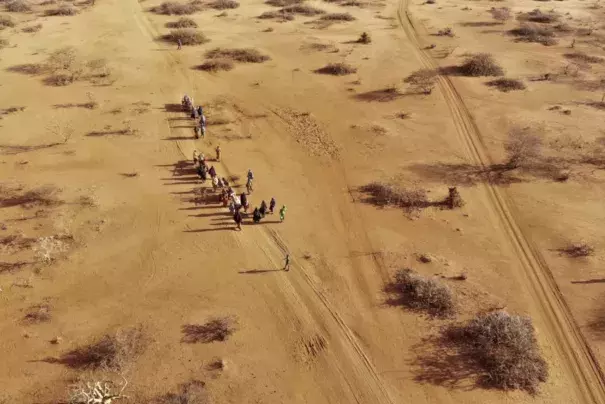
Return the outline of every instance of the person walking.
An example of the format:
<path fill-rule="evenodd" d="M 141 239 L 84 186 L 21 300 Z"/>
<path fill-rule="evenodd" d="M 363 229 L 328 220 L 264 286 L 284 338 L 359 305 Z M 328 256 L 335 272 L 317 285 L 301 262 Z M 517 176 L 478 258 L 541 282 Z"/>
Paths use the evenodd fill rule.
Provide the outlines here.
<path fill-rule="evenodd" d="M 246 185 L 247 192 L 249 195 L 253 191 L 252 180 L 250 179 L 248 179 Z"/>
<path fill-rule="evenodd" d="M 193 155 L 193 163 L 195 166 L 198 162 L 199 153 L 196 148 L 195 150 L 194 148 Z"/>
<path fill-rule="evenodd" d="M 211 166 L 209 170 L 209 173 L 212 178 L 216 177 L 217 173 L 216 175 L 216 171 L 214 167 L 215 166 Z"/>
<path fill-rule="evenodd" d="M 274 209 L 276 205 L 276 201 L 274 197 L 272 197 L 270 201 L 269 208 L 270 214 L 272 214 L 274 213 Z"/>
<path fill-rule="evenodd" d="M 217 176 L 213 176 L 215 177 L 212 177 L 212 182 L 213 190 L 216 192 L 217 189 L 219 184 L 219 181 Z"/>
<path fill-rule="evenodd" d="M 259 211 L 263 218 L 264 218 L 267 212 L 267 205 L 265 201 L 263 200 L 262 200 Z"/>
<path fill-rule="evenodd" d="M 240 196 L 240 200 L 244 210 L 244 212 L 248 213 L 247 212 L 249 205 L 246 193 L 243 192 Z"/>
<path fill-rule="evenodd" d="M 197 107 L 197 112 L 199 116 L 203 116 L 203 109 L 201 105 Z"/>
<path fill-rule="evenodd" d="M 253 219 L 254 223 L 259 223 L 262 217 L 260 212 L 258 208 L 255 208 L 253 214 Z"/>
<path fill-rule="evenodd" d="M 182 48 L 182 43 L 181 39 L 178 39 L 177 42 L 177 50 L 181 50 Z"/>
<path fill-rule="evenodd" d="M 220 161 L 221 155 L 221 150 L 220 145 L 217 145 L 216 150 L 215 148 L 216 154 L 216 160 L 217 162 Z"/>
<path fill-rule="evenodd" d="M 241 231 L 242 216 L 238 209 L 234 214 L 233 217 L 237 227 L 237 229 Z"/>
<path fill-rule="evenodd" d="M 290 267 L 290 258 L 289 254 L 286 254 L 285 260 L 285 264 L 283 270 L 288 271 L 289 271 Z"/>
<path fill-rule="evenodd" d="M 280 216 L 280 221 L 283 222 L 285 218 L 285 214 L 287 210 L 287 209 L 286 205 L 283 205 L 279 212 Z"/>
<path fill-rule="evenodd" d="M 254 180 L 254 176 L 250 168 L 247 173 L 247 179 L 250 181 Z"/>

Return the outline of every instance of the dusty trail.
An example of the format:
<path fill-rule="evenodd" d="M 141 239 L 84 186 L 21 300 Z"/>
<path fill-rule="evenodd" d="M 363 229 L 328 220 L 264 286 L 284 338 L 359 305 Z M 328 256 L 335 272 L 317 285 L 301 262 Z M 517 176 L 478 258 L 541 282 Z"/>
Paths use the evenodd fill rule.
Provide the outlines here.
<path fill-rule="evenodd" d="M 523 276 L 527 279 L 532 292 L 532 296 L 536 302 L 561 359 L 565 362 L 566 371 L 575 381 L 575 386 L 582 401 L 588 403 L 605 403 L 605 379 L 598 363 L 574 319 L 559 289 L 553 276 L 544 259 L 524 233 L 516 218 L 514 204 L 506 191 L 488 183 L 481 185 L 501 225 L 496 227 L 505 229 L 506 234 L 524 270 Z M 438 76 L 438 85 L 449 107 L 459 135 L 465 146 L 469 158 L 476 164 L 487 166 L 491 164 L 480 131 L 464 102 L 448 76 Z M 438 67 L 429 54 L 423 50 L 412 18 L 408 10 L 408 0 L 401 0 L 397 14 L 399 23 L 414 46 L 414 50 L 424 67 L 434 69 Z"/>

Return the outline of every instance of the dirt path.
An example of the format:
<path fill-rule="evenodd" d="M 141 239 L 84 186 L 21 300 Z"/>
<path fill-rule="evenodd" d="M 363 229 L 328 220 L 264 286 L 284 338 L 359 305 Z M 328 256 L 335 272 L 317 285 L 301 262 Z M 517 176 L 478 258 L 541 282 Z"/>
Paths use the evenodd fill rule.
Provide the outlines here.
<path fill-rule="evenodd" d="M 540 311 L 561 359 L 564 363 L 569 377 L 574 379 L 580 397 L 587 403 L 605 403 L 605 382 L 603 373 L 571 313 L 544 259 L 525 234 L 516 218 L 514 205 L 506 191 L 488 183 L 481 185 L 493 209 L 497 215 L 498 225 L 493 227 L 503 229 L 524 270 L 523 276 L 529 285 L 536 304 Z M 492 163 L 487 153 L 480 131 L 462 98 L 449 77 L 440 75 L 438 79 L 439 88 L 449 108 L 458 133 L 465 147 L 467 156 L 475 165 L 488 166 Z M 412 44 L 419 59 L 426 68 L 436 69 L 438 66 L 423 48 L 406 0 L 401 0 L 398 12 L 398 21 Z"/>

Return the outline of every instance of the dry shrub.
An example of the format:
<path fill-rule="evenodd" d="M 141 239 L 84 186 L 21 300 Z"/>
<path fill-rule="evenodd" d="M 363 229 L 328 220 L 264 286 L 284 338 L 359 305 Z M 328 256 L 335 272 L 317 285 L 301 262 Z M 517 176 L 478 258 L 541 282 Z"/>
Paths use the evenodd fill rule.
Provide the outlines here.
<path fill-rule="evenodd" d="M 571 26 L 569 24 L 562 22 L 564 23 L 561 23 L 554 25 L 553 29 L 557 31 L 557 32 L 568 33 L 573 32 L 575 29 Z"/>
<path fill-rule="evenodd" d="M 11 17 L 2 15 L 0 15 L 0 30 L 1 30 L 8 27 L 13 27 L 15 26 L 15 22 L 14 21 Z"/>
<path fill-rule="evenodd" d="M 430 94 L 436 83 L 437 77 L 435 70 L 431 69 L 422 69 L 414 72 L 404 80 L 404 82 L 410 84 L 415 92 L 426 94 Z"/>
<path fill-rule="evenodd" d="M 354 17 L 349 13 L 331 13 L 329 14 L 323 15 L 320 19 L 320 20 L 325 21 L 353 21 L 357 19 Z"/>
<path fill-rule="evenodd" d="M 198 25 L 193 19 L 189 18 L 183 17 L 176 21 L 167 23 L 166 26 L 169 28 L 198 28 Z"/>
<path fill-rule="evenodd" d="M 52 317 L 51 314 L 51 309 L 50 305 L 45 303 L 29 307 L 23 319 L 23 323 L 28 325 L 41 323 L 50 321 Z"/>
<path fill-rule="evenodd" d="M 60 363 L 71 368 L 90 370 L 106 369 L 114 371 L 121 371 L 127 368 L 129 364 L 137 359 L 145 350 L 149 342 L 149 340 L 142 325 L 131 328 L 120 330 L 113 334 L 106 334 L 94 343 L 81 347 L 75 349 L 62 355 L 59 359 L 52 359 L 47 361 Z"/>
<path fill-rule="evenodd" d="M 182 342 L 189 343 L 209 343 L 217 341 L 225 341 L 236 331 L 236 320 L 230 317 L 212 318 L 203 325 L 193 324 L 187 324 L 182 326 L 182 334 L 183 332 Z"/>
<path fill-rule="evenodd" d="M 303 4 L 293 4 L 295 5 L 287 6 L 280 10 L 288 14 L 295 14 L 307 16 L 314 16 L 318 15 L 325 14 L 325 11 L 314 7 Z"/>
<path fill-rule="evenodd" d="M 542 356 L 537 342 L 532 321 L 529 317 L 515 315 L 511 315 L 503 311 L 478 316 L 465 325 L 450 329 L 450 337 L 459 344 L 466 356 L 482 368 L 484 372 L 481 379 L 482 385 L 503 389 L 518 389 L 525 390 L 533 394 L 537 392 L 539 384 L 545 382 L 548 377 L 548 365 Z"/>
<path fill-rule="evenodd" d="M 411 308 L 423 310 L 428 312 L 433 315 L 442 316 L 447 316 L 453 314 L 455 310 L 455 303 L 453 294 L 449 287 L 438 280 L 434 278 L 426 278 L 414 272 L 410 269 L 402 269 L 397 272 L 392 283 L 388 286 L 387 290 L 398 295 L 397 299 L 389 301 L 394 304 L 402 304 Z"/>
<path fill-rule="evenodd" d="M 380 182 L 373 182 L 361 187 L 360 191 L 369 195 L 364 201 L 381 207 L 394 206 L 402 208 L 409 213 L 415 213 L 430 205 L 427 196 L 426 190 L 418 188 L 413 188 L 409 189 L 403 188 L 393 185 Z"/>
<path fill-rule="evenodd" d="M 234 68 L 234 64 L 231 60 L 225 59 L 212 59 L 206 61 L 202 64 L 198 66 L 198 69 L 205 71 L 212 72 L 225 71 L 229 71 Z"/>
<path fill-rule="evenodd" d="M 10 12 L 28 12 L 32 11 L 32 9 L 31 5 L 27 2 L 23 0 L 14 0 L 7 2 L 5 5 L 6 10 Z"/>
<path fill-rule="evenodd" d="M 4 48 L 9 46 L 9 41 L 5 39 L 1 38 L 0 39 L 0 49 Z"/>
<path fill-rule="evenodd" d="M 539 43 L 546 46 L 551 46 L 557 44 L 558 40 L 556 38 L 555 33 L 551 27 L 534 24 L 523 23 L 518 27 L 508 32 L 517 38 L 518 41 L 526 42 Z"/>
<path fill-rule="evenodd" d="M 269 56 L 263 54 L 256 49 L 252 48 L 215 48 L 205 53 L 206 58 L 211 59 L 228 60 L 243 63 L 262 63 L 271 59 Z"/>
<path fill-rule="evenodd" d="M 46 10 L 45 13 L 46 16 L 73 16 L 78 14 L 78 9 L 68 4 L 63 4 L 58 7 L 53 9 Z"/>
<path fill-rule="evenodd" d="M 239 7 L 239 3 L 237 1 L 233 0 L 215 0 L 207 4 L 209 7 L 218 10 L 235 9 Z"/>
<path fill-rule="evenodd" d="M 507 139 L 504 146 L 507 156 L 506 167 L 513 169 L 525 165 L 540 156 L 542 149 L 542 138 L 533 132 L 531 128 L 515 126 L 509 131 Z"/>
<path fill-rule="evenodd" d="M 576 244 L 571 244 L 564 248 L 561 248 L 559 251 L 573 258 L 586 257 L 594 255 L 595 249 L 590 245 L 586 243 L 578 243 Z"/>
<path fill-rule="evenodd" d="M 166 41 L 177 43 L 180 41 L 182 45 L 190 46 L 203 44 L 209 42 L 209 39 L 201 32 L 191 28 L 182 28 L 173 30 L 168 34 L 164 35 L 162 38 Z"/>
<path fill-rule="evenodd" d="M 557 13 L 553 12 L 549 12 L 545 13 L 539 9 L 535 9 L 527 13 L 523 13 L 518 16 L 518 20 L 523 21 L 529 21 L 533 22 L 546 24 L 547 23 L 553 23 L 558 21 L 560 17 Z"/>
<path fill-rule="evenodd" d="M 37 24 L 32 26 L 22 28 L 22 32 L 31 33 L 39 32 L 42 29 L 43 25 L 41 24 Z"/>
<path fill-rule="evenodd" d="M 305 0 L 268 0 L 264 3 L 275 7 L 284 7 L 298 4 L 302 4 Z"/>
<path fill-rule="evenodd" d="M 438 31 L 437 36 L 444 36 L 453 37 L 454 35 L 453 31 L 451 28 L 447 27 Z"/>
<path fill-rule="evenodd" d="M 33 247 L 36 259 L 40 262 L 47 264 L 50 264 L 62 256 L 68 251 L 70 244 L 74 241 L 72 235 L 64 235 L 62 236 L 55 236 L 39 237 Z"/>
<path fill-rule="evenodd" d="M 372 41 L 370 36 L 367 32 L 363 32 L 360 36 L 356 42 L 359 43 L 364 44 L 368 44 Z"/>
<path fill-rule="evenodd" d="M 501 23 L 503 23 L 507 21 L 511 18 L 511 11 L 508 7 L 504 7 L 498 8 L 492 7 L 489 12 L 492 16 L 493 19 Z"/>
<path fill-rule="evenodd" d="M 503 70 L 496 62 L 491 54 L 485 53 L 478 53 L 468 57 L 460 67 L 460 71 L 463 75 L 472 77 L 487 76 L 499 76 L 504 74 Z"/>
<path fill-rule="evenodd" d="M 294 19 L 294 14 L 284 11 L 284 9 L 280 9 L 280 10 L 265 12 L 258 16 L 259 19 L 274 19 L 282 22 L 295 20 Z"/>
<path fill-rule="evenodd" d="M 208 394 L 205 388 L 204 382 L 196 380 L 191 381 L 180 385 L 176 393 L 168 393 L 152 401 L 155 404 L 208 404 L 211 402 Z"/>
<path fill-rule="evenodd" d="M 59 49 L 51 53 L 47 59 L 47 65 L 51 71 L 69 70 L 76 64 L 78 57 L 77 51 L 74 47 L 68 46 Z"/>
<path fill-rule="evenodd" d="M 315 73 L 339 76 L 342 76 L 357 73 L 357 68 L 351 66 L 344 63 L 332 63 L 334 64 L 329 64 L 321 68 L 315 70 Z"/>
<path fill-rule="evenodd" d="M 76 81 L 76 77 L 70 73 L 64 72 L 57 72 L 50 75 L 44 79 L 44 83 L 51 86 L 66 86 L 71 84 Z"/>
<path fill-rule="evenodd" d="M 58 205 L 64 203 L 58 197 L 60 190 L 56 187 L 48 185 L 29 190 L 25 190 L 20 187 L 10 187 L 0 185 L 0 207 L 6 207 L 21 206 L 25 208 L 30 208 L 42 206 L 49 207 Z"/>
<path fill-rule="evenodd" d="M 575 52 L 573 53 L 568 53 L 564 54 L 565 57 L 572 60 L 580 62 L 589 63 L 599 63 L 603 62 L 604 59 L 600 57 L 588 55 L 582 52 Z"/>
<path fill-rule="evenodd" d="M 442 203 L 444 205 L 451 209 L 459 208 L 465 205 L 465 203 L 456 187 L 450 187 L 448 190 L 448 195 Z"/>
<path fill-rule="evenodd" d="M 172 1 L 163 2 L 163 3 L 156 7 L 152 8 L 152 11 L 158 14 L 169 15 L 188 15 L 193 14 L 201 10 L 201 5 L 195 2 L 183 3 Z"/>
<path fill-rule="evenodd" d="M 497 88 L 499 91 L 506 92 L 526 89 L 526 85 L 520 80 L 516 79 L 504 78 L 493 80 L 486 83 L 488 86 Z"/>

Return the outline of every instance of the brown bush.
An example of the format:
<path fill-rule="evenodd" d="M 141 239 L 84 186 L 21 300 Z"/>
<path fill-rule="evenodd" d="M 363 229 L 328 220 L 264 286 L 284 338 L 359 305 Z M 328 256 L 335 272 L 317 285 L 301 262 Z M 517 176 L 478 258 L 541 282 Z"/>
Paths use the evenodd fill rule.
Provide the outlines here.
<path fill-rule="evenodd" d="M 475 77 L 482 76 L 499 76 L 504 74 L 503 70 L 496 62 L 491 54 L 485 53 L 478 53 L 468 57 L 460 67 L 460 71 L 463 75 Z"/>
<path fill-rule="evenodd" d="M 448 190 L 448 195 L 442 203 L 444 205 L 451 209 L 459 208 L 465 205 L 465 203 L 456 187 L 450 187 Z"/>
<path fill-rule="evenodd" d="M 340 76 L 346 75 L 353 74 L 357 72 L 356 68 L 351 66 L 344 63 L 332 63 L 334 64 L 329 64 L 321 68 L 315 70 L 315 73 L 331 75 Z"/>
<path fill-rule="evenodd" d="M 31 208 L 41 206 L 45 206 L 47 207 L 59 205 L 63 203 L 63 201 L 59 199 L 58 195 L 60 191 L 57 187 L 51 186 L 43 186 L 29 190 L 25 190 L 21 187 L 12 187 L 0 185 L 0 207 L 22 206 L 26 208 Z"/>
<path fill-rule="evenodd" d="M 560 17 L 557 13 L 553 12 L 549 12 L 545 13 L 539 9 L 535 9 L 527 13 L 523 13 L 518 16 L 518 20 L 523 21 L 528 21 L 545 24 L 548 23 L 553 23 L 558 21 Z"/>
<path fill-rule="evenodd" d="M 313 16 L 320 15 L 325 13 L 325 11 L 314 7 L 303 4 L 297 4 L 288 6 L 281 9 L 284 13 L 304 15 L 305 16 Z"/>
<path fill-rule="evenodd" d="M 403 188 L 393 185 L 380 182 L 374 182 L 360 187 L 360 191 L 369 195 L 364 201 L 381 207 L 394 206 L 402 208 L 408 213 L 415 213 L 426 207 L 430 206 L 427 196 L 426 190 L 417 188 Z"/>
<path fill-rule="evenodd" d="M 427 311 L 432 315 L 445 316 L 451 315 L 455 310 L 454 296 L 450 288 L 443 284 L 435 278 L 427 278 L 415 273 L 410 269 L 402 269 L 397 272 L 392 283 L 387 287 L 387 291 L 398 294 L 396 299 L 389 301 L 393 304 L 401 304 L 415 309 L 419 309 Z"/>
<path fill-rule="evenodd" d="M 431 69 L 422 69 L 414 72 L 403 81 L 411 85 L 412 85 L 413 91 L 425 94 L 430 94 L 432 91 L 436 83 L 437 77 L 435 70 Z"/>
<path fill-rule="evenodd" d="M 537 392 L 539 384 L 545 382 L 548 377 L 548 365 L 542 356 L 536 339 L 533 325 L 530 318 L 516 315 L 511 315 L 503 311 L 478 316 L 465 325 L 451 328 L 449 334 L 452 339 L 457 342 L 469 359 L 481 367 L 485 373 L 481 381 L 483 385 L 502 389 L 520 389 L 525 390 L 533 394 Z"/>
<path fill-rule="evenodd" d="M 40 304 L 29 307 L 23 319 L 23 323 L 30 325 L 32 324 L 36 324 L 44 322 L 48 322 L 52 319 L 51 312 L 51 308 L 49 304 Z"/>
<path fill-rule="evenodd" d="M 542 26 L 535 24 L 522 23 L 519 27 L 508 32 L 514 36 L 516 36 L 518 41 L 537 43 L 539 43 L 549 47 L 558 43 L 553 29 L 547 26 Z"/>
<path fill-rule="evenodd" d="M 43 25 L 41 24 L 37 24 L 32 26 L 22 28 L 22 32 L 30 33 L 34 33 L 39 31 L 42 29 Z"/>
<path fill-rule="evenodd" d="M 198 69 L 211 72 L 226 71 L 232 70 L 234 68 L 234 64 L 231 60 L 223 59 L 211 59 L 198 66 Z"/>
<path fill-rule="evenodd" d="M 201 10 L 201 5 L 195 2 L 183 3 L 172 1 L 167 1 L 153 8 L 152 7 L 152 11 L 158 14 L 169 15 L 188 15 L 193 14 Z"/>
<path fill-rule="evenodd" d="M 370 36 L 367 32 L 363 32 L 360 36 L 357 41 L 357 43 L 365 44 L 369 44 L 372 41 Z"/>
<path fill-rule="evenodd" d="M 200 342 L 205 343 L 209 343 L 217 341 L 225 341 L 235 332 L 236 320 L 230 317 L 212 318 L 203 325 L 191 324 L 184 325 L 182 328 L 183 337 L 181 342 L 190 343 L 196 343 Z"/>
<path fill-rule="evenodd" d="M 166 41 L 178 43 L 180 39 L 181 45 L 190 46 L 203 44 L 209 42 L 209 39 L 201 32 L 191 28 L 182 28 L 173 30 L 168 34 L 165 35 L 161 38 Z"/>
<path fill-rule="evenodd" d="M 257 49 L 251 48 L 215 48 L 205 53 L 206 58 L 211 59 L 229 60 L 242 63 L 262 63 L 271 59 L 270 57 L 261 53 Z"/>
<path fill-rule="evenodd" d="M 533 133 L 532 129 L 528 127 L 521 127 L 515 126 L 509 131 L 507 140 L 504 145 L 507 156 L 506 166 L 510 168 L 516 168 L 526 164 L 540 156 L 542 148 L 542 139 L 537 134 Z"/>
<path fill-rule="evenodd" d="M 46 10 L 45 13 L 46 16 L 73 16 L 78 14 L 78 9 L 68 4 L 63 4 L 58 7 L 53 9 Z"/>
<path fill-rule="evenodd" d="M 489 87 L 494 87 L 503 92 L 506 92 L 526 89 L 526 85 L 520 80 L 516 79 L 504 78 L 493 80 L 486 83 Z"/>
<path fill-rule="evenodd" d="M 59 87 L 61 86 L 65 86 L 69 85 L 73 83 L 77 80 L 76 76 L 68 72 L 54 72 L 43 80 L 46 85 Z"/>
<path fill-rule="evenodd" d="M 210 404 L 211 401 L 205 387 L 204 382 L 196 380 L 191 381 L 180 385 L 176 393 L 168 393 L 152 401 L 155 404 Z"/>
<path fill-rule="evenodd" d="M 15 26 L 15 22 L 14 21 L 11 17 L 2 15 L 0 15 L 0 30 L 1 30 L 8 27 L 13 27 Z"/>
<path fill-rule="evenodd" d="M 284 22 L 287 21 L 291 21 L 295 19 L 294 14 L 284 11 L 284 9 L 280 9 L 280 10 L 265 12 L 261 14 L 258 18 L 261 19 L 273 19 Z"/>
<path fill-rule="evenodd" d="M 454 35 L 453 31 L 451 28 L 447 27 L 438 31 L 436 35 L 439 36 L 444 36 L 453 37 Z"/>
<path fill-rule="evenodd" d="M 240 4 L 237 1 L 233 0 L 215 0 L 207 4 L 209 7 L 218 10 L 234 9 L 238 8 Z"/>
<path fill-rule="evenodd" d="M 594 255 L 595 249 L 590 245 L 586 243 L 579 243 L 577 244 L 571 244 L 564 248 L 561 248 L 559 251 L 573 258 L 585 257 Z"/>
<path fill-rule="evenodd" d="M 284 7 L 294 5 L 301 4 L 306 0 L 268 0 L 264 3 L 275 7 Z"/>
<path fill-rule="evenodd" d="M 561 23 L 554 25 L 553 28 L 556 31 L 564 33 L 569 33 L 574 31 L 574 28 L 568 24 L 566 23 Z"/>
<path fill-rule="evenodd" d="M 92 344 L 81 347 L 66 353 L 58 359 L 50 359 L 49 362 L 56 362 L 75 369 L 87 369 L 91 370 L 104 369 L 108 369 L 114 371 L 120 371 L 125 369 L 130 363 L 138 358 L 145 351 L 149 341 L 142 326 L 137 326 L 129 329 L 119 330 L 113 334 L 109 334 L 105 335 Z"/>
<path fill-rule="evenodd" d="M 507 21 L 511 18 L 511 12 L 509 8 L 508 7 L 504 7 L 498 8 L 492 7 L 489 12 L 491 13 L 493 19 L 501 23 L 503 23 Z"/>
<path fill-rule="evenodd" d="M 46 64 L 51 71 L 69 70 L 76 64 L 78 57 L 77 51 L 74 47 L 68 46 L 54 51 L 48 56 Z"/>
<path fill-rule="evenodd" d="M 600 57 L 588 55 L 582 52 L 575 52 L 573 53 L 568 53 L 564 54 L 565 57 L 572 60 L 580 62 L 589 63 L 599 63 L 603 62 L 604 59 Z"/>
<path fill-rule="evenodd" d="M 169 22 L 165 25 L 169 28 L 198 28 L 198 25 L 193 19 L 189 18 L 183 17 L 178 20 L 173 22 Z"/>
<path fill-rule="evenodd" d="M 31 5 L 27 2 L 23 0 L 14 0 L 7 2 L 5 5 L 6 10 L 10 12 L 28 12 L 32 11 L 32 9 Z"/>
<path fill-rule="evenodd" d="M 331 14 L 327 14 L 320 17 L 320 20 L 325 21 L 353 21 L 357 19 L 354 17 L 349 13 L 329 13 Z"/>

